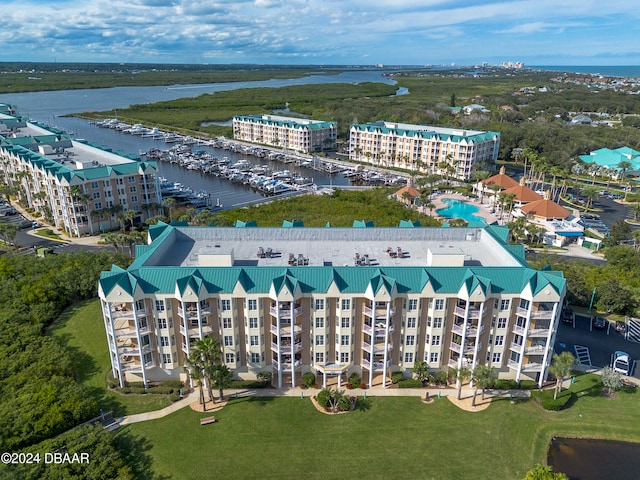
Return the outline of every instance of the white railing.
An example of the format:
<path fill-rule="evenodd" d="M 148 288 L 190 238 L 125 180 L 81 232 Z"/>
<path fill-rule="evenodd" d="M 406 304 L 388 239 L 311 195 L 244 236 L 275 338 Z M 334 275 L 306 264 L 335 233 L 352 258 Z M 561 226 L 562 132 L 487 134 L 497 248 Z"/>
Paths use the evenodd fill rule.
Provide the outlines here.
<path fill-rule="evenodd" d="M 544 354 L 546 350 L 546 346 L 544 345 L 536 345 L 532 346 L 529 346 L 525 348 L 525 354 L 530 355 L 544 355 Z"/>
<path fill-rule="evenodd" d="M 516 310 L 516 314 L 520 316 L 527 317 L 528 315 L 528 309 L 526 309 L 521 307 L 517 307 Z"/>
<path fill-rule="evenodd" d="M 452 332 L 461 336 L 462 336 L 464 332 L 462 323 L 461 325 L 457 324 L 454 323 L 452 327 Z"/>
<path fill-rule="evenodd" d="M 476 326 L 469 326 L 467 329 L 467 337 L 477 337 L 478 333 L 478 327 Z M 480 334 L 481 335 L 484 331 L 484 325 L 481 325 L 479 330 Z"/>
<path fill-rule="evenodd" d="M 514 342 L 511 342 L 510 346 L 510 350 L 514 351 L 518 353 L 521 353 L 522 349 L 523 346 Z"/>
<path fill-rule="evenodd" d="M 553 318 L 553 311 L 545 310 L 540 310 L 536 311 L 533 311 L 531 317 L 535 319 L 549 319 Z"/>
<path fill-rule="evenodd" d="M 468 318 L 471 319 L 476 319 L 480 318 L 480 309 L 469 309 L 469 314 Z"/>
<path fill-rule="evenodd" d="M 521 335 L 524 335 L 525 333 L 525 328 L 517 325 L 514 325 L 513 328 L 513 333 Z"/>
<path fill-rule="evenodd" d="M 465 308 L 464 308 L 457 306 L 456 306 L 453 313 L 461 317 L 465 317 Z"/>
<path fill-rule="evenodd" d="M 508 364 L 507 364 L 509 368 L 516 370 L 518 369 L 519 363 L 515 361 L 511 360 L 508 360 Z"/>
<path fill-rule="evenodd" d="M 458 344 L 454 342 L 451 342 L 450 345 L 450 350 L 455 352 L 457 353 L 461 353 L 462 349 L 461 345 Z"/>
<path fill-rule="evenodd" d="M 538 372 L 542 371 L 543 365 L 540 363 L 527 363 L 522 365 L 522 372 Z"/>

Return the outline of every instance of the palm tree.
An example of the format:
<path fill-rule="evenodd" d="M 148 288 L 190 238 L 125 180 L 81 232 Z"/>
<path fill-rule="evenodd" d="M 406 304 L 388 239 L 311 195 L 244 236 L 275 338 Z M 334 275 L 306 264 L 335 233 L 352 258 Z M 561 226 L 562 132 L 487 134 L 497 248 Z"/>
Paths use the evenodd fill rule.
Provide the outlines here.
<path fill-rule="evenodd" d="M 224 389 L 229 387 L 231 384 L 233 376 L 227 365 L 216 365 L 210 373 L 210 380 L 213 387 L 217 389 L 219 393 L 220 401 L 223 401 L 224 397 Z"/>
<path fill-rule="evenodd" d="M 464 381 L 470 378 L 472 372 L 467 368 L 464 365 L 459 368 L 450 368 L 452 376 L 456 378 L 457 394 L 457 399 L 460 400 L 461 398 L 461 392 Z"/>
<path fill-rule="evenodd" d="M 640 230 L 633 230 L 631 234 L 632 238 L 634 243 L 633 244 L 634 247 L 637 251 L 639 244 L 640 246 Z"/>
<path fill-rule="evenodd" d="M 171 223 L 172 219 L 172 216 L 173 210 L 176 206 L 176 202 L 177 203 L 175 199 L 171 197 L 170 197 L 163 200 L 163 206 L 167 208 L 168 210 L 168 214 L 169 220 Z"/>
<path fill-rule="evenodd" d="M 199 396 L 199 403 L 203 405 L 206 411 L 206 402 L 205 402 L 203 386 L 204 373 L 201 356 L 198 351 L 193 350 L 189 356 L 185 358 L 185 369 L 191 378 L 198 386 L 200 395 Z"/>
<path fill-rule="evenodd" d="M 476 399 L 478 388 L 482 388 L 482 400 L 484 400 L 485 389 L 491 386 L 495 369 L 491 366 L 479 365 L 474 368 L 472 375 L 472 379 L 474 383 L 475 388 L 472 402 L 472 406 L 476 407 Z"/>
<path fill-rule="evenodd" d="M 223 382 L 225 377 L 216 370 L 221 366 L 221 346 L 217 339 L 213 337 L 205 337 L 196 342 L 193 352 L 197 352 L 202 360 L 203 371 L 205 376 L 205 382 L 209 395 L 210 400 L 213 401 L 213 394 L 212 390 L 214 386 L 215 381 L 213 377 L 216 375 L 222 376 L 218 380 Z"/>
<path fill-rule="evenodd" d="M 118 252 L 118 247 L 120 243 L 120 240 L 118 235 L 114 233 L 108 232 L 110 233 L 103 234 L 102 237 L 105 242 L 105 243 L 109 243 L 113 246 L 116 253 Z"/>
<path fill-rule="evenodd" d="M 620 184 L 623 184 L 624 182 L 625 175 L 626 173 L 632 166 L 631 162 L 624 160 L 617 164 L 617 168 L 621 170 L 621 175 L 619 180 Z"/>
<path fill-rule="evenodd" d="M 127 210 L 122 216 L 123 219 L 130 222 L 131 224 L 131 228 L 133 231 L 134 225 L 134 220 L 137 216 L 137 212 L 133 210 Z"/>
<path fill-rule="evenodd" d="M 554 392 L 554 399 L 557 399 L 557 394 L 562 391 L 562 383 L 565 377 L 569 376 L 572 367 L 577 361 L 571 352 L 565 351 L 560 354 L 555 354 L 551 365 L 549 368 L 549 372 L 556 377 L 556 386 Z"/>
<path fill-rule="evenodd" d="M 599 192 L 599 188 L 594 185 L 587 185 L 582 188 L 581 192 L 585 196 L 587 200 L 585 204 L 585 213 L 591 207 L 593 199 L 597 197 Z"/>

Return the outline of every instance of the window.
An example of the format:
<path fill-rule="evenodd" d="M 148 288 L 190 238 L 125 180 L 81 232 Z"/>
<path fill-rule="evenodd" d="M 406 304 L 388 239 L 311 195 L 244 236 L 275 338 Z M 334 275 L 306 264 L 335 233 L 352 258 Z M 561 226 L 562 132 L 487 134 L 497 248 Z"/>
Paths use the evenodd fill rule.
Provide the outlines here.
<path fill-rule="evenodd" d="M 136 193 L 136 186 L 134 185 L 135 186 L 130 186 L 130 193 Z"/>
<path fill-rule="evenodd" d="M 508 310 L 510 307 L 510 300 L 508 299 L 502 299 L 500 303 L 500 310 Z"/>
<path fill-rule="evenodd" d="M 94 205 L 94 209 L 97 210 L 101 210 L 102 208 L 102 203 L 100 202 L 95 202 Z"/>
<path fill-rule="evenodd" d="M 324 335 L 316 335 L 315 340 L 315 345 L 324 345 Z"/>
<path fill-rule="evenodd" d="M 492 345 L 493 341 L 493 336 L 491 333 L 488 338 L 488 345 Z"/>
<path fill-rule="evenodd" d="M 221 310 L 223 311 L 227 311 L 231 310 L 231 304 L 229 299 L 224 299 L 226 300 L 221 300 Z"/>
<path fill-rule="evenodd" d="M 168 364 L 172 363 L 171 358 L 171 354 L 167 354 L 165 353 L 163 354 L 162 355 L 162 359 L 164 364 Z"/>
<path fill-rule="evenodd" d="M 340 355 L 340 362 L 344 364 L 345 363 L 349 363 L 350 361 L 350 353 L 348 352 L 341 352 Z"/>
<path fill-rule="evenodd" d="M 258 335 L 251 335 L 250 338 L 250 345 L 253 346 L 258 346 L 259 344 L 259 339 Z"/>
<path fill-rule="evenodd" d="M 258 318 L 256 317 L 250 317 L 249 320 L 249 328 L 258 328 Z"/>
<path fill-rule="evenodd" d="M 417 310 L 418 299 L 409 299 L 408 306 L 408 310 L 412 311 L 413 310 Z"/>
<path fill-rule="evenodd" d="M 497 328 L 503 329 L 506 328 L 507 324 L 507 318 L 503 318 L 498 318 Z"/>
<path fill-rule="evenodd" d="M 223 328 L 232 328 L 232 319 L 227 317 L 228 318 L 223 318 Z"/>
<path fill-rule="evenodd" d="M 152 355 L 149 351 L 149 353 L 144 354 L 143 358 L 145 364 L 153 363 L 153 360 Z"/>
<path fill-rule="evenodd" d="M 441 317 L 434 317 L 433 322 L 433 327 L 436 328 L 442 328 L 443 324 L 443 318 Z"/>
<path fill-rule="evenodd" d="M 168 328 L 167 327 L 167 320 L 163 318 L 159 318 L 157 321 L 158 329 Z"/>
<path fill-rule="evenodd" d="M 495 345 L 498 346 L 502 346 L 504 343 L 504 336 L 502 335 L 497 335 L 495 339 Z"/>
<path fill-rule="evenodd" d="M 235 357 L 234 353 L 226 353 L 225 356 L 225 362 L 228 363 L 232 364 L 235 363 Z"/>
<path fill-rule="evenodd" d="M 169 346 L 169 337 L 165 336 L 161 336 L 160 338 L 161 342 L 160 342 L 162 347 L 166 347 Z"/>
<path fill-rule="evenodd" d="M 501 353 L 497 352 L 496 352 L 494 353 L 493 354 L 492 363 L 500 363 L 501 361 Z"/>
<path fill-rule="evenodd" d="M 133 195 L 132 197 L 131 195 L 131 202 L 133 203 L 137 203 L 138 201 L 138 197 L 137 195 Z M 135 208 L 134 209 L 135 211 Z"/>
<path fill-rule="evenodd" d="M 436 299 L 435 302 L 435 310 L 443 310 L 444 308 L 444 300 L 442 299 Z"/>
<path fill-rule="evenodd" d="M 433 364 L 437 364 L 439 361 L 438 356 L 439 358 L 439 356 L 438 352 L 434 352 L 430 354 L 429 363 Z"/>
<path fill-rule="evenodd" d="M 315 324 L 316 328 L 324 328 L 324 317 L 316 317 L 315 320 Z"/>
<path fill-rule="evenodd" d="M 341 345 L 350 345 L 350 336 L 348 335 L 342 335 L 341 338 Z"/>
<path fill-rule="evenodd" d="M 177 361 L 177 352 L 172 352 L 173 363 L 176 363 Z"/>
<path fill-rule="evenodd" d="M 145 309 L 145 304 L 144 300 L 139 300 L 137 301 L 136 302 L 136 309 L 144 311 Z"/>
<path fill-rule="evenodd" d="M 93 197 L 94 201 L 96 199 L 100 199 L 101 197 L 101 196 L 100 192 L 95 192 L 93 193 Z"/>
<path fill-rule="evenodd" d="M 350 318 L 348 317 L 342 317 L 341 320 L 341 327 L 344 328 L 350 328 Z"/>
<path fill-rule="evenodd" d="M 425 344 L 428 345 L 430 344 L 430 336 L 431 335 L 427 334 L 425 336 Z"/>
<path fill-rule="evenodd" d="M 175 346 L 175 335 L 171 335 L 171 346 Z M 175 360 L 174 361 L 175 363 Z"/>
<path fill-rule="evenodd" d="M 127 179 L 128 177 L 128 182 L 131 183 L 135 183 L 135 177 L 133 176 L 128 176 Z"/>
<path fill-rule="evenodd" d="M 259 353 L 252 352 L 251 355 L 251 363 L 258 363 L 262 360 L 259 359 L 261 358 Z"/>
<path fill-rule="evenodd" d="M 405 355 L 405 363 L 412 363 L 413 361 L 413 352 L 406 352 Z"/>
<path fill-rule="evenodd" d="M 520 302 L 519 307 L 523 309 L 528 310 L 529 306 L 529 301 L 525 299 L 520 299 Z"/>
<path fill-rule="evenodd" d="M 406 341 L 405 345 L 410 346 L 414 345 L 415 343 L 415 336 L 413 335 L 407 335 L 406 337 Z"/>
<path fill-rule="evenodd" d="M 432 338 L 431 345 L 436 346 L 440 345 L 440 339 L 441 339 L 440 335 L 433 335 Z"/>
<path fill-rule="evenodd" d="M 227 336 L 224 336 L 224 345 L 227 346 L 233 346 L 233 336 L 229 336 L 231 335 Z"/>
<path fill-rule="evenodd" d="M 317 363 L 323 363 L 324 361 L 324 352 L 316 352 L 315 357 L 316 364 Z"/>
<path fill-rule="evenodd" d="M 257 300 L 255 299 L 249 299 L 248 302 L 248 310 L 257 310 Z"/>
<path fill-rule="evenodd" d="M 156 311 L 164 311 L 165 309 L 164 301 L 162 300 L 155 300 L 155 307 Z"/>
<path fill-rule="evenodd" d="M 414 317 L 409 317 L 407 320 L 407 328 L 415 328 L 416 326 L 416 318 Z"/>
<path fill-rule="evenodd" d="M 92 182 L 91 181 L 90 186 L 93 189 L 97 189 L 99 188 L 98 183 L 99 182 Z"/>
<path fill-rule="evenodd" d="M 315 309 L 318 310 L 324 310 L 324 299 L 315 299 Z"/>
<path fill-rule="evenodd" d="M 350 308 L 350 299 L 342 299 L 341 304 L 341 310 L 349 310 Z"/>

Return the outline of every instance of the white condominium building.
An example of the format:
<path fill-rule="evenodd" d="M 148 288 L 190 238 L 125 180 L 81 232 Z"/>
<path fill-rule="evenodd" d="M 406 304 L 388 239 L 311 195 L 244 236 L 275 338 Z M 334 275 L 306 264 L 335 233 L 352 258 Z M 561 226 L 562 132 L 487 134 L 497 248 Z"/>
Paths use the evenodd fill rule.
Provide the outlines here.
<path fill-rule="evenodd" d="M 278 147 L 295 151 L 309 153 L 335 149 L 337 136 L 337 123 L 333 122 L 272 115 L 265 115 L 253 116 L 234 116 L 233 124 L 234 139 Z"/>
<path fill-rule="evenodd" d="M 302 374 L 312 371 L 322 385 L 330 379 L 340 385 L 354 372 L 369 386 L 388 384 L 392 372 L 404 372 L 408 377 L 416 361 L 425 360 L 434 371 L 491 364 L 502 378 L 531 379 L 540 384 L 547 378 L 566 284 L 561 272 L 533 270 L 525 261 L 523 247 L 508 245 L 506 227 L 462 228 L 273 228 L 193 227 L 159 224 L 149 230 L 149 245 L 138 247 L 136 260 L 126 270 L 118 267 L 102 273 L 98 288 L 114 377 L 121 382 L 185 378 L 185 359 L 198 339 L 210 336 L 217 338 L 223 349 L 223 360 L 238 378 L 253 379 L 259 372 L 272 372 L 277 387 L 300 385 Z"/>
<path fill-rule="evenodd" d="M 349 156 L 350 160 L 370 163 L 375 166 L 401 168 L 422 173 L 433 173 L 445 175 L 462 180 L 469 180 L 475 164 L 482 162 L 494 162 L 498 156 L 500 132 L 487 132 L 380 121 L 375 123 L 350 125 Z"/>
<path fill-rule="evenodd" d="M 156 163 L 134 159 L 74 139 L 69 135 L 39 125 L 8 112 L 0 114 L 0 173 L 2 180 L 11 188 L 25 207 L 41 214 L 45 220 L 75 236 L 109 230 L 118 226 L 118 216 L 128 211 L 136 212 L 132 219 L 140 221 L 152 215 L 161 202 Z"/>

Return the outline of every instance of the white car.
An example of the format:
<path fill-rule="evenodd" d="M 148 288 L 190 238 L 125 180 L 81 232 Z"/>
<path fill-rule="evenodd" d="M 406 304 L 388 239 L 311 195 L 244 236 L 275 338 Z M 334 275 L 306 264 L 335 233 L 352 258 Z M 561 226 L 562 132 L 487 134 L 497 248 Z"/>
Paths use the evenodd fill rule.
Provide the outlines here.
<path fill-rule="evenodd" d="M 621 351 L 615 351 L 613 358 L 612 367 L 613 371 L 626 375 L 630 375 L 631 362 L 629 354 L 625 352 Z"/>

